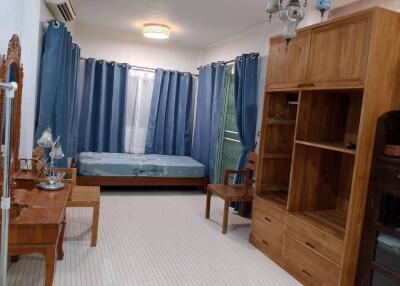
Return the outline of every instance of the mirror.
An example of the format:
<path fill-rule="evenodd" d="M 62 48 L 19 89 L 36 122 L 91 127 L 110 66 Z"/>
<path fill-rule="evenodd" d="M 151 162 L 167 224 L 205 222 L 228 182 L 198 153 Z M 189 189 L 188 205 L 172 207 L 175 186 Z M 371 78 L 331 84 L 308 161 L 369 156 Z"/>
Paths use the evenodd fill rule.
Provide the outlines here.
<path fill-rule="evenodd" d="M 5 82 L 10 82 L 14 81 L 18 83 L 18 88 L 14 96 L 15 96 L 13 104 L 13 115 L 11 132 L 11 142 L 10 153 L 11 157 L 10 166 L 10 170 L 11 174 L 15 173 L 18 169 L 18 161 L 20 141 L 21 115 L 21 105 L 23 81 L 23 71 L 21 63 L 21 48 L 19 39 L 17 35 L 13 35 L 9 43 L 8 48 L 7 56 L 1 58 L 0 81 Z M 1 122 L 0 127 L 0 136 L 2 144 L 2 149 L 3 151 L 5 127 L 5 92 L 1 90 L 0 99 L 0 118 Z M 0 172 L 0 177 L 2 178 L 3 173 L 1 167 Z M 0 184 L 2 184 L 1 180 Z"/>
<path fill-rule="evenodd" d="M 20 197 L 15 194 L 15 175 L 19 168 L 18 163 L 20 140 L 21 116 L 21 105 L 23 81 L 23 71 L 21 63 L 21 48 L 19 39 L 17 35 L 13 35 L 9 43 L 6 57 L 0 57 L 1 62 L 0 73 L 0 82 L 10 82 L 14 81 L 18 84 L 18 88 L 14 94 L 14 99 L 12 107 L 13 111 L 11 134 L 10 159 L 10 189 L 11 203 L 10 216 L 11 218 L 19 216 L 20 213 L 23 206 L 23 197 Z M 0 135 L 2 150 L 5 143 L 5 91 L 1 90 L 0 93 Z M 2 193 L 3 177 L 3 161 L 0 167 L 0 193 Z"/>

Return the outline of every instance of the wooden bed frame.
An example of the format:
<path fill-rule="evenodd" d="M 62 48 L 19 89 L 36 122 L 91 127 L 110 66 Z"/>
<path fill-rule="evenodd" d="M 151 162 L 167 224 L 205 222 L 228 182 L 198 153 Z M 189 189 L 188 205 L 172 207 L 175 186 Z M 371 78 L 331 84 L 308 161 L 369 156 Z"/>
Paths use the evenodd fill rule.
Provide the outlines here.
<path fill-rule="evenodd" d="M 195 178 L 175 178 L 153 177 L 129 177 L 107 176 L 81 176 L 77 175 L 77 185 L 86 186 L 133 186 L 137 187 L 150 186 L 193 186 L 191 187 L 198 186 L 203 188 L 203 192 L 207 192 L 208 179 L 207 177 Z"/>

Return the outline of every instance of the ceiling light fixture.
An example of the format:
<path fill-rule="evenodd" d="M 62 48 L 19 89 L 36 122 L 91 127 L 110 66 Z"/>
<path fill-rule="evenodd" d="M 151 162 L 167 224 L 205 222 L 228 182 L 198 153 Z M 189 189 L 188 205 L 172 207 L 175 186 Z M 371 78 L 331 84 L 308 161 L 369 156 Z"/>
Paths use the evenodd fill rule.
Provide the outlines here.
<path fill-rule="evenodd" d="M 170 35 L 170 29 L 168 26 L 160 24 L 145 24 L 143 28 L 143 35 L 148 38 L 155 39 L 168 39 Z"/>

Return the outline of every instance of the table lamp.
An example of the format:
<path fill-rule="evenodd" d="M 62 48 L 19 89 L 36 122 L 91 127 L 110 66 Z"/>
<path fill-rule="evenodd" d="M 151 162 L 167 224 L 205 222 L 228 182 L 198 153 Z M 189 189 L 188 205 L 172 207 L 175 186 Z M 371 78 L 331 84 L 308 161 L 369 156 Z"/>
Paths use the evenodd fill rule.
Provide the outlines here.
<path fill-rule="evenodd" d="M 55 160 L 63 159 L 64 155 L 62 150 L 61 145 L 59 141 L 60 137 L 58 136 L 54 142 L 52 133 L 49 127 L 42 134 L 40 138 L 38 139 L 37 144 L 45 149 L 50 149 L 49 156 L 51 160 L 50 162 L 50 166 L 47 163 L 47 158 L 46 161 L 45 168 L 48 181 L 40 183 L 38 187 L 43 190 L 53 191 L 60 190 L 64 188 L 64 184 L 60 180 L 55 172 L 55 168 L 54 164 Z M 51 172 L 48 172 L 48 167 L 51 168 Z"/>

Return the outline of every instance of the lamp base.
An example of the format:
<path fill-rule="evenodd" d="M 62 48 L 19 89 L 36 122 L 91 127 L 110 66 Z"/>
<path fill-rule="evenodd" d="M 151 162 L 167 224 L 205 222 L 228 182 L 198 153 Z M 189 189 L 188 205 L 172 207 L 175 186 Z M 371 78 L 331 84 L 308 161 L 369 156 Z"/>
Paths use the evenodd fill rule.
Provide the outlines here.
<path fill-rule="evenodd" d="M 38 187 L 39 189 L 49 191 L 55 191 L 62 190 L 64 188 L 64 184 L 61 182 L 54 183 L 52 184 L 48 182 L 43 182 L 38 185 Z"/>

